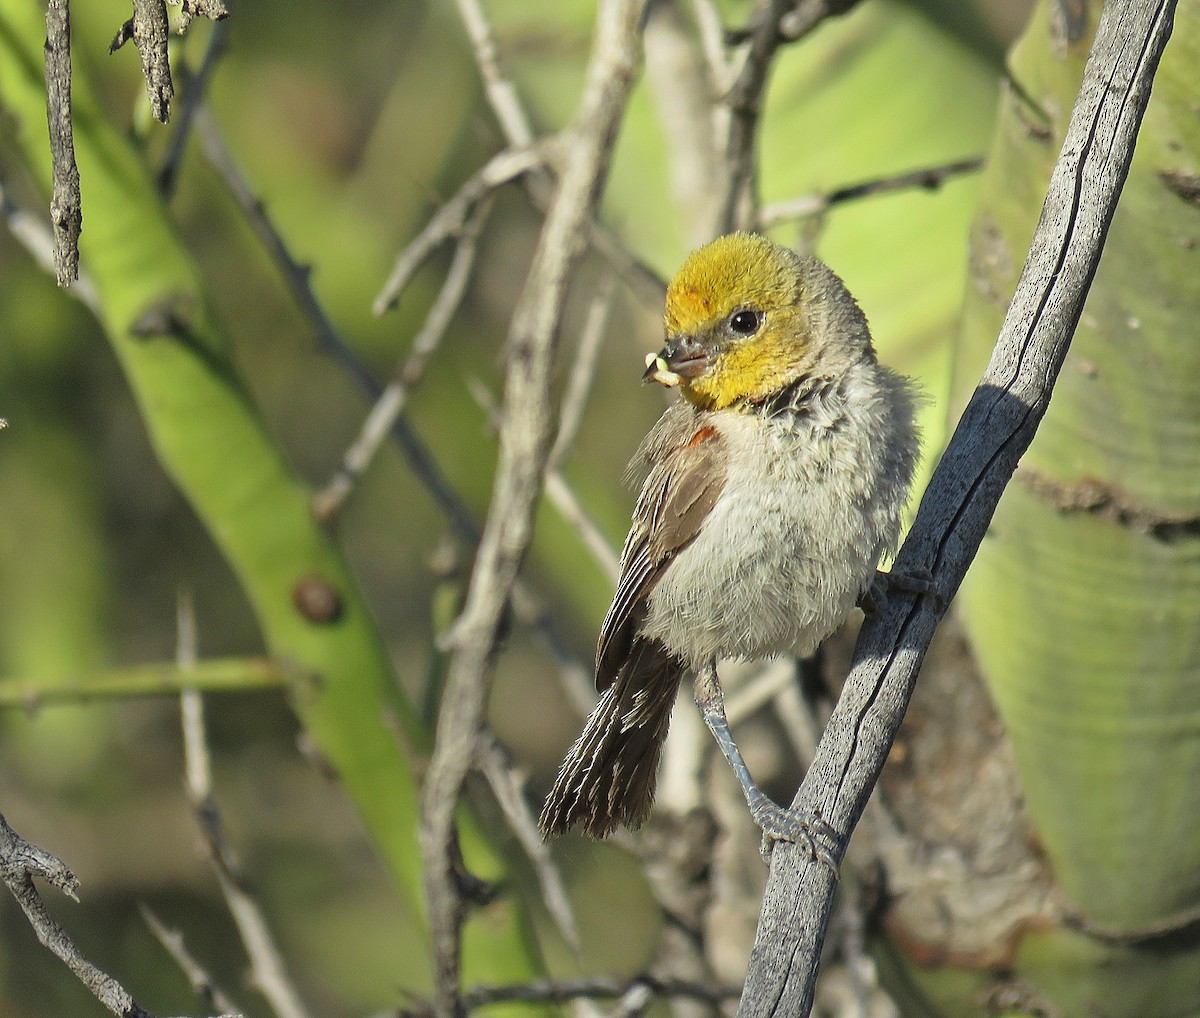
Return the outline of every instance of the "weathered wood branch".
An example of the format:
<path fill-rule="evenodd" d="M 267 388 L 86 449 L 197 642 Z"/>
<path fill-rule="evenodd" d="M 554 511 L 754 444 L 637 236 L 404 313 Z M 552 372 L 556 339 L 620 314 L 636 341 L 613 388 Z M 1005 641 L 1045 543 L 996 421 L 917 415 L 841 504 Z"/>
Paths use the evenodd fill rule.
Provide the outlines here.
<path fill-rule="evenodd" d="M 852 668 L 811 767 L 794 799 L 794 808 L 819 815 L 836 832 L 842 851 L 865 806 L 907 707 L 922 658 L 987 529 L 998 500 L 1044 414 L 1084 304 L 1128 169 L 1158 63 L 1171 31 L 1175 1 L 1109 0 L 1104 9 L 1065 139 L 1024 268 L 989 365 L 927 489 L 917 517 L 892 570 L 900 574 L 931 576 L 940 596 L 916 595 L 894 588 L 883 610 L 867 620 L 861 632 Z M 807 1015 L 811 1006 L 820 950 L 835 888 L 835 875 L 795 844 L 776 846 L 739 1016 Z"/>

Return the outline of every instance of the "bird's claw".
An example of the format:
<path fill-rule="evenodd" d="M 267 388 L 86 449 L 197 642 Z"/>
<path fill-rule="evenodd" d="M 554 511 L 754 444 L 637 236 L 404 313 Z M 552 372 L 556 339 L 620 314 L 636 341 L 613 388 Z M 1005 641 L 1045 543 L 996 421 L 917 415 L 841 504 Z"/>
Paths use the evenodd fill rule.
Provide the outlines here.
<path fill-rule="evenodd" d="M 898 572 L 893 571 L 887 572 L 877 571 L 869 586 L 863 591 L 858 603 L 860 608 L 868 615 L 876 614 L 885 606 L 890 589 L 894 589 L 916 596 L 928 596 L 936 599 L 939 604 L 944 604 L 945 600 L 939 586 L 928 569 L 921 568 Z"/>
<path fill-rule="evenodd" d="M 797 811 L 782 808 L 763 795 L 750 804 L 751 816 L 762 830 L 761 854 L 768 860 L 774 849 L 775 843 L 781 841 L 802 845 L 807 849 L 811 859 L 828 867 L 837 881 L 839 877 L 840 839 L 836 830 L 815 813 L 803 814 Z"/>

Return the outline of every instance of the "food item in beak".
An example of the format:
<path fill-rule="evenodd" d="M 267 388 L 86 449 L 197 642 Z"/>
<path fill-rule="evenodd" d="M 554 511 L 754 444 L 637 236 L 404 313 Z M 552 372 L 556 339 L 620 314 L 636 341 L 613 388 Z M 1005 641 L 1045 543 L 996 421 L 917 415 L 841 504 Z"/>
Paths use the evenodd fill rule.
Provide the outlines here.
<path fill-rule="evenodd" d="M 681 377 L 670 369 L 666 360 L 660 354 L 650 353 L 645 356 L 647 369 L 643 377 L 643 381 L 654 381 L 668 388 L 679 386 Z"/>

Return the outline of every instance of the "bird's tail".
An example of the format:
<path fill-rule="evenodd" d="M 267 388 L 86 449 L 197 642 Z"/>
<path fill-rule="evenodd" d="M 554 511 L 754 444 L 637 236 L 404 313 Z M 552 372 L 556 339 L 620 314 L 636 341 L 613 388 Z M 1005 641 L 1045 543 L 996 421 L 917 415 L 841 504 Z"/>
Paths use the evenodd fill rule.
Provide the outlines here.
<path fill-rule="evenodd" d="M 626 662 L 613 683 L 603 693 L 588 718 L 583 731 L 566 756 L 541 813 L 540 824 L 544 836 L 563 834 L 578 823 L 591 837 L 604 838 L 620 824 L 635 830 L 647 819 L 654 799 L 658 766 L 669 723 L 670 715 L 685 667 L 682 661 L 668 653 L 658 641 L 636 639 Z"/>

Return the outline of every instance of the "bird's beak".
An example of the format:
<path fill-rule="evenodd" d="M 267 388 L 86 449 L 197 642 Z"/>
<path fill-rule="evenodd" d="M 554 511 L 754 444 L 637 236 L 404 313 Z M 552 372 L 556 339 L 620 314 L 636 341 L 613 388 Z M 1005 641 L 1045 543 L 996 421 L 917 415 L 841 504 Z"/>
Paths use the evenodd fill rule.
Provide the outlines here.
<path fill-rule="evenodd" d="M 647 367 L 642 379 L 644 383 L 654 381 L 667 387 L 673 387 L 700 376 L 708 369 L 710 361 L 708 354 L 694 338 L 687 336 L 671 337 L 658 354 L 648 354 L 646 360 Z"/>

